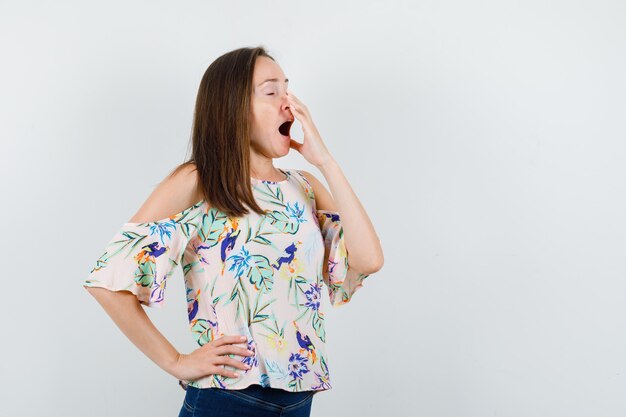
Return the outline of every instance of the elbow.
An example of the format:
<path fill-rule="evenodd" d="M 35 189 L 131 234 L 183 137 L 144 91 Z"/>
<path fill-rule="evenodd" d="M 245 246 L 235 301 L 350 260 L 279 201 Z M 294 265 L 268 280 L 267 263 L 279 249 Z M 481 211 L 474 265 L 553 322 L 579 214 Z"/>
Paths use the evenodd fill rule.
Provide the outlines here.
<path fill-rule="evenodd" d="M 363 253 L 359 253 L 359 257 L 355 258 L 356 253 L 352 254 L 347 250 L 347 259 L 349 267 L 363 274 L 368 275 L 378 272 L 384 266 L 384 256 L 381 245 L 376 248 Z M 352 264 L 351 261 L 355 261 Z"/>
<path fill-rule="evenodd" d="M 370 268 L 366 268 L 366 274 L 372 274 L 377 272 L 381 270 L 384 264 L 384 260 L 381 256 L 380 258 L 373 262 L 372 263 L 369 267 Z"/>
<path fill-rule="evenodd" d="M 370 256 L 363 269 L 365 274 L 372 274 L 377 272 L 381 270 L 384 264 L 384 255 L 382 249 L 382 244 L 379 238 L 379 246 L 375 252 L 372 256 Z"/>
<path fill-rule="evenodd" d="M 384 260 L 382 256 L 381 257 L 379 261 L 376 265 L 376 269 L 375 272 L 377 272 L 381 270 L 384 265 Z"/>
<path fill-rule="evenodd" d="M 348 265 L 352 268 L 361 273 L 366 275 L 370 275 L 375 273 L 381 270 L 384 264 L 384 259 L 382 253 L 378 256 L 370 258 L 367 262 L 363 263 L 359 263 L 359 264 L 353 267 L 350 263 L 350 259 L 348 257 Z"/>
<path fill-rule="evenodd" d="M 381 249 L 376 252 L 375 256 L 374 256 L 370 259 L 369 272 L 371 274 L 375 273 L 381 270 L 384 264 L 384 256 L 382 250 L 383 249 Z"/>

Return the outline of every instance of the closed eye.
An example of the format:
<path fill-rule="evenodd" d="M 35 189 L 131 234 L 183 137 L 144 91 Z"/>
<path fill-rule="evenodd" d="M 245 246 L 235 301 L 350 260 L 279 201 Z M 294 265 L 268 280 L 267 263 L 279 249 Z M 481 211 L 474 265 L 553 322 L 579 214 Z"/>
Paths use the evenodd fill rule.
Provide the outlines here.
<path fill-rule="evenodd" d="M 270 94 L 266 94 L 269 95 L 274 95 L 274 93 L 268 93 Z"/>

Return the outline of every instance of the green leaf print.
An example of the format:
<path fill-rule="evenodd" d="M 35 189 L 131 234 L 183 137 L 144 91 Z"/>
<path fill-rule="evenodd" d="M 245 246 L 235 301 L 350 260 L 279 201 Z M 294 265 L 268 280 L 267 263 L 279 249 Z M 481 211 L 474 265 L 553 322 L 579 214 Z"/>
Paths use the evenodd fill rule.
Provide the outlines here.
<path fill-rule="evenodd" d="M 110 256 L 109 255 L 107 251 L 105 251 L 97 260 L 95 266 L 92 270 L 92 272 L 95 270 L 99 270 L 103 268 L 108 264 Z"/>
<path fill-rule="evenodd" d="M 312 324 L 316 334 L 322 342 L 326 342 L 325 336 L 324 315 L 319 310 L 315 310 L 313 317 Z"/>
<path fill-rule="evenodd" d="M 241 281 L 241 277 L 237 278 L 230 296 L 228 300 L 224 304 L 225 306 L 236 299 L 237 307 L 235 319 L 237 320 L 241 314 L 245 314 L 245 319 L 248 323 L 250 314 L 249 307 L 245 308 L 249 305 L 247 301 L 249 298 L 249 296 L 243 285 Z"/>
<path fill-rule="evenodd" d="M 263 183 L 254 187 L 260 196 L 256 198 L 261 201 L 267 202 L 271 204 L 275 204 L 284 207 L 284 196 L 281 187 L 274 184 Z"/>
<path fill-rule="evenodd" d="M 283 324 L 283 326 L 279 328 L 275 315 L 272 314 L 268 319 L 268 320 L 265 321 L 260 325 L 267 329 L 272 333 L 281 337 L 284 337 L 285 328 L 285 324 Z M 272 336 L 265 334 L 261 333 L 259 334 L 269 339 Z M 273 327 L 269 327 L 268 323 L 273 324 Z"/>
<path fill-rule="evenodd" d="M 135 252 L 135 248 L 143 242 L 149 235 L 143 234 L 139 234 L 134 232 L 126 231 L 122 231 L 121 234 L 126 238 L 124 239 L 115 241 L 110 243 L 106 251 L 97 262 L 106 262 L 128 248 L 128 250 L 125 257 L 127 257 Z"/>
<path fill-rule="evenodd" d="M 260 299 L 263 294 L 261 291 L 257 295 L 255 304 L 252 316 L 251 322 L 249 325 L 253 323 L 259 323 L 267 319 L 270 316 L 267 314 L 261 314 L 262 311 L 269 306 L 272 302 L 276 301 L 276 298 L 270 300 L 260 307 L 259 306 Z"/>
<path fill-rule="evenodd" d="M 194 320 L 191 330 L 192 334 L 195 336 L 197 343 L 201 346 L 207 343 L 212 341 L 214 338 L 213 327 L 207 320 L 203 319 Z"/>
<path fill-rule="evenodd" d="M 289 230 L 285 231 L 278 228 L 272 224 L 275 221 L 266 216 L 262 216 L 254 229 L 250 228 L 248 230 L 246 241 L 245 243 L 252 242 L 270 246 L 275 249 L 277 249 L 271 239 L 272 235 L 278 235 L 286 233 L 291 233 Z M 294 229 L 297 231 L 299 228 L 299 224 L 295 223 L 295 226 L 288 229 Z M 267 234 L 270 238 L 265 238 Z M 284 214 L 280 217 L 284 217 Z"/>
<path fill-rule="evenodd" d="M 149 260 L 143 263 L 139 264 L 137 269 L 135 272 L 135 282 L 145 287 L 150 287 L 154 283 L 156 271 L 156 266 L 155 262 Z"/>
<path fill-rule="evenodd" d="M 300 223 L 296 221 L 293 221 L 291 217 L 287 213 L 275 210 L 266 214 L 269 223 L 282 233 L 287 233 L 294 234 L 298 231 Z"/>
<path fill-rule="evenodd" d="M 301 389 L 301 380 L 297 379 L 293 379 L 288 383 L 288 387 L 293 391 L 300 391 Z"/>
<path fill-rule="evenodd" d="M 269 293 L 272 289 L 274 281 L 273 278 L 273 270 L 268 259 L 262 255 L 251 255 L 252 261 L 247 273 L 250 283 L 254 284 L 256 289 L 265 293 Z"/>
<path fill-rule="evenodd" d="M 267 232 L 265 231 L 261 232 L 261 229 L 265 221 L 265 216 L 261 216 L 254 229 L 254 237 L 251 239 L 253 228 L 251 227 L 248 228 L 248 232 L 245 243 L 247 243 L 251 241 L 265 245 L 272 245 L 271 241 L 262 236 L 268 234 L 270 235 L 279 233 L 275 230 Z"/>
<path fill-rule="evenodd" d="M 210 247 L 215 246 L 218 242 L 218 238 L 222 233 L 228 218 L 226 214 L 216 209 L 210 209 L 208 213 L 204 214 L 198 231 L 198 235 L 203 245 Z"/>
<path fill-rule="evenodd" d="M 183 277 L 184 275 L 186 277 L 188 273 L 195 265 L 200 264 L 200 260 L 196 260 L 191 262 L 186 263 L 183 261 L 182 269 L 183 273 Z"/>
<path fill-rule="evenodd" d="M 321 356 L 320 359 L 321 364 L 321 368 L 327 375 L 328 371 L 328 366 L 326 360 L 325 361 L 324 356 Z"/>
<path fill-rule="evenodd" d="M 294 301 L 290 304 L 295 307 L 300 311 L 302 306 L 300 304 L 298 300 L 298 293 L 300 292 L 304 294 L 305 290 L 301 289 L 301 285 L 306 284 L 309 282 L 307 279 L 301 276 L 296 276 L 291 279 L 289 283 L 287 298 L 290 299 L 292 289 L 294 289 L 294 296 L 293 294 Z"/>

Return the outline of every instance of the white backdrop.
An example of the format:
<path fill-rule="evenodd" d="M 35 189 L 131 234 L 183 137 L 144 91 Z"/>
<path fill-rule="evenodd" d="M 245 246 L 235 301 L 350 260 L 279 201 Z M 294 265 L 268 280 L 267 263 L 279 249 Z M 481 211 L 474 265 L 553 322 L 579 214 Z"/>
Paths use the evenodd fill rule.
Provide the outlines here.
<path fill-rule="evenodd" d="M 0 244 L 4 270 L 1 308 L 0 414 L 6 416 L 176 416 L 184 394 L 175 379 L 161 370 L 128 341 L 81 284 L 114 231 L 133 215 L 157 183 L 187 155 L 195 95 L 204 69 L 221 54 L 241 46 L 266 46 L 290 80 L 290 88 L 308 107 L 323 138 L 341 166 L 374 223 L 384 245 L 385 267 L 367 279 L 350 304 L 331 310 L 325 297 L 333 389 L 315 396 L 311 416 L 424 416 L 433 417 L 624 416 L 626 412 L 626 216 L 626 98 L 626 5 L 620 1 L 332 1 L 166 2 L 162 1 L 54 2 L 18 1 L 0 3 L 0 167 L 4 238 Z M 182 272 L 177 271 L 168 287 L 170 301 L 164 310 L 147 310 L 156 325 L 180 351 L 189 352 L 197 346 L 188 332 Z M 293 150 L 275 166 L 309 170 L 325 182 L 322 175 Z"/>

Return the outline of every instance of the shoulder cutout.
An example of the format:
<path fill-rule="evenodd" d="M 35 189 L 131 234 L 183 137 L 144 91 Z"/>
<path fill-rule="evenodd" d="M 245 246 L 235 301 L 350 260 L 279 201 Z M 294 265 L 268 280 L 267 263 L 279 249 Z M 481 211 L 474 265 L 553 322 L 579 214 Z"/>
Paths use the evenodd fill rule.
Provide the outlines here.
<path fill-rule="evenodd" d="M 151 193 L 147 199 L 136 213 L 128 222 L 127 224 L 149 223 L 170 217 L 198 204 L 202 200 L 201 193 L 198 192 L 198 179 L 197 172 L 194 165 L 189 165 L 174 171 L 161 181 Z"/>
<path fill-rule="evenodd" d="M 315 201 L 316 209 L 319 210 L 336 211 L 336 208 L 333 197 L 324 184 L 320 181 L 312 174 L 306 171 L 302 170 L 298 170 L 306 179 L 310 184 L 312 189 L 315 196 Z"/>

